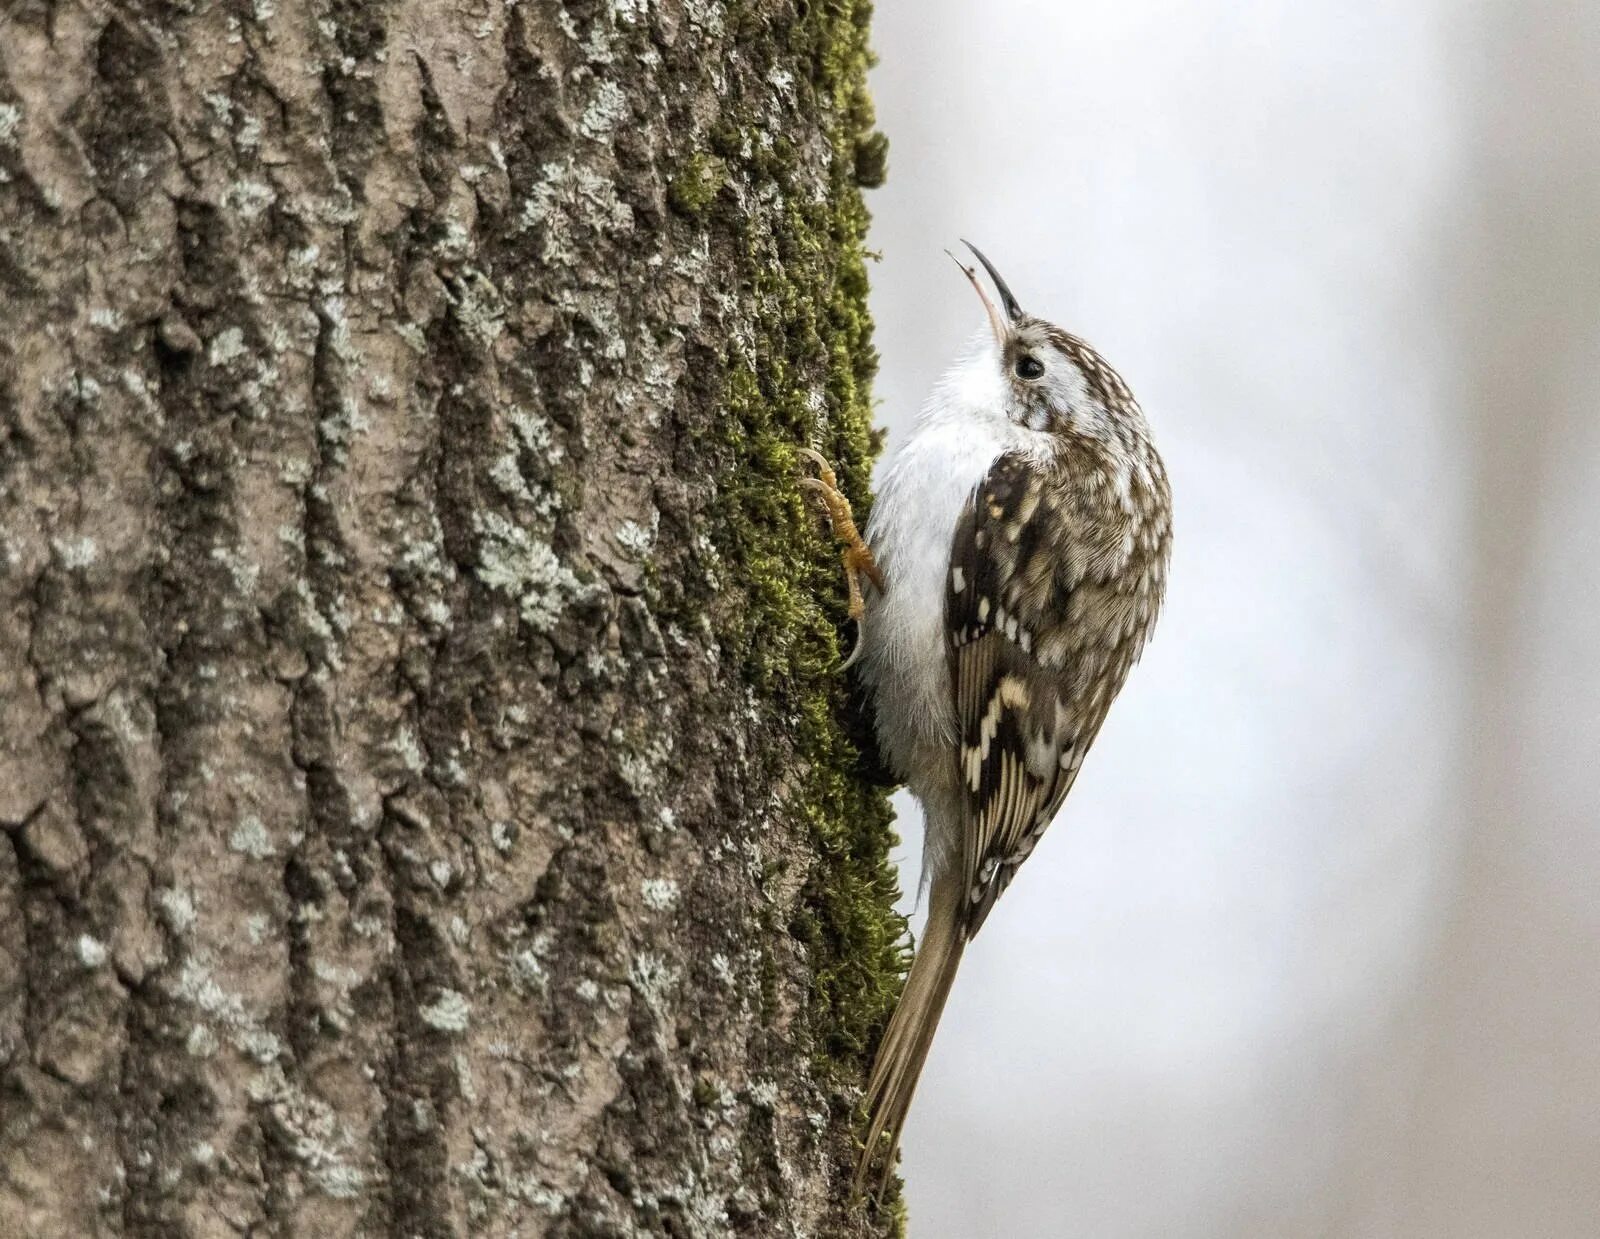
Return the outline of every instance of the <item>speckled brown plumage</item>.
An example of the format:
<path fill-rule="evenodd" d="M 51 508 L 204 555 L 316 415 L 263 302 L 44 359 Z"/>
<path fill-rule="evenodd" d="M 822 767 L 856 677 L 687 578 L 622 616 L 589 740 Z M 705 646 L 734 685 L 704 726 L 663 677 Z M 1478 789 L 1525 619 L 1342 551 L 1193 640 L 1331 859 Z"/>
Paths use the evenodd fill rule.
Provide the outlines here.
<path fill-rule="evenodd" d="M 1043 464 L 1021 453 L 1008 453 L 996 461 L 965 507 L 954 536 L 946 611 L 951 681 L 960 728 L 959 768 L 966 815 L 964 869 L 968 906 L 962 924 L 965 937 L 974 935 L 1059 808 L 1114 699 L 1141 650 L 1160 607 L 1171 533 L 1169 490 L 1160 459 L 1142 436 L 1129 469 L 1127 451 L 1108 452 L 1094 440 L 1065 435 Z"/>

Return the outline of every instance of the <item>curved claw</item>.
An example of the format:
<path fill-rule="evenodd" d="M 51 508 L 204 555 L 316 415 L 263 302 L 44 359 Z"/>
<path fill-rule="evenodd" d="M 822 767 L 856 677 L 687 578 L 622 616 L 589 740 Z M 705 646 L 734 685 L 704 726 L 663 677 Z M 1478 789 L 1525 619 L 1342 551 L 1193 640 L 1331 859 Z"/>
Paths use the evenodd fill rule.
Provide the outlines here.
<path fill-rule="evenodd" d="M 886 588 L 884 577 L 863 537 L 856 526 L 849 500 L 838 488 L 838 480 L 833 469 L 820 453 L 808 447 L 799 447 L 798 454 L 816 466 L 819 476 L 799 478 L 799 485 L 817 494 L 824 506 L 835 538 L 841 546 L 849 601 L 848 614 L 858 625 L 857 643 L 839 669 L 845 670 L 854 665 L 860 656 L 862 640 L 860 626 L 864 616 L 865 604 L 860 579 L 864 575 L 881 594 Z"/>
<path fill-rule="evenodd" d="M 804 479 L 814 485 L 824 485 L 828 488 L 832 489 L 837 487 L 837 478 L 826 458 L 819 452 L 809 447 L 802 446 L 797 449 L 798 454 L 808 460 L 818 468 L 820 483 L 815 479 Z"/>

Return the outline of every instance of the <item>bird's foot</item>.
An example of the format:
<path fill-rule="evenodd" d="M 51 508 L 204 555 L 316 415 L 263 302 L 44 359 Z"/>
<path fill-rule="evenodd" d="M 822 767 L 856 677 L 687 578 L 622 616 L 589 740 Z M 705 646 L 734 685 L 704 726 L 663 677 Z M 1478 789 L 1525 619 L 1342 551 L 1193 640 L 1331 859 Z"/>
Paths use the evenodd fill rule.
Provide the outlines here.
<path fill-rule="evenodd" d="M 808 448 L 799 448 L 800 453 L 818 468 L 818 477 L 801 479 L 801 485 L 815 492 L 825 507 L 834 536 L 841 546 L 848 593 L 848 614 L 859 626 L 865 611 L 861 581 L 864 576 L 882 594 L 885 590 L 884 576 L 856 525 L 849 500 L 838 488 L 838 479 L 828 462 L 820 453 Z M 860 653 L 860 642 L 844 663 L 845 668 L 852 665 Z"/>

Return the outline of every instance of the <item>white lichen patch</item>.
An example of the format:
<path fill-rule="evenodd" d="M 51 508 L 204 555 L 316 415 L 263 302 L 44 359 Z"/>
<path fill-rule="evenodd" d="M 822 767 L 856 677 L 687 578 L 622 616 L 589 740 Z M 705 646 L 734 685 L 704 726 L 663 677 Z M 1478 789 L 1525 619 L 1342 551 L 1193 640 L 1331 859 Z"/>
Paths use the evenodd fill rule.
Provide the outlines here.
<path fill-rule="evenodd" d="M 477 270 L 467 270 L 457 288 L 449 294 L 453 304 L 455 316 L 465 332 L 482 346 L 491 345 L 503 331 L 505 311 L 504 299 L 498 289 L 487 276 Z"/>
<path fill-rule="evenodd" d="M 613 80 L 603 77 L 598 83 L 595 95 L 591 99 L 578 123 L 579 131 L 593 140 L 603 140 L 609 137 L 628 113 L 627 99 L 623 89 Z"/>
<path fill-rule="evenodd" d="M 132 369 L 127 369 L 121 372 L 121 383 L 124 390 L 137 399 L 140 408 L 149 409 L 154 407 L 150 388 L 144 377 L 139 371 Z"/>
<path fill-rule="evenodd" d="M 329 347 L 340 360 L 349 363 L 357 362 L 358 358 L 352 344 L 351 332 L 345 300 L 342 296 L 331 296 L 324 299 L 321 311 L 329 326 Z"/>
<path fill-rule="evenodd" d="M 724 29 L 724 5 L 718 0 L 689 0 L 685 5 L 685 11 L 691 24 L 700 29 L 713 38 L 720 37 Z"/>
<path fill-rule="evenodd" d="M 653 548 L 659 531 L 660 515 L 659 510 L 653 510 L 648 528 L 632 520 L 627 520 L 619 527 L 614 536 L 621 546 L 639 558 L 645 557 Z"/>
<path fill-rule="evenodd" d="M 194 1024 L 191 1029 L 185 1043 L 186 1050 L 191 1056 L 199 1058 L 209 1058 L 215 1055 L 220 1048 L 220 1043 L 210 1028 L 203 1024 Z"/>
<path fill-rule="evenodd" d="M 426 767 L 425 757 L 416 733 L 409 725 L 402 725 L 396 732 L 392 746 L 406 768 L 413 773 L 421 773 Z"/>
<path fill-rule="evenodd" d="M 229 327 L 218 333 L 210 342 L 207 353 L 209 363 L 214 366 L 221 366 L 236 359 L 246 351 L 242 329 L 238 327 Z"/>
<path fill-rule="evenodd" d="M 229 838 L 229 848 L 253 859 L 262 860 L 272 857 L 275 853 L 273 842 L 260 818 L 252 814 L 248 814 L 241 818 Z"/>
<path fill-rule="evenodd" d="M 356 434 L 366 432 L 371 426 L 370 421 L 361 411 L 356 399 L 348 393 L 340 398 L 331 412 L 317 422 L 319 437 L 334 450 L 330 453 L 336 461 L 344 461 L 346 450 Z"/>
<path fill-rule="evenodd" d="M 0 143 L 10 144 L 14 141 L 16 131 L 20 124 L 22 117 L 22 110 L 15 104 L 0 104 Z"/>
<path fill-rule="evenodd" d="M 323 613 L 319 603 L 306 579 L 302 575 L 295 579 L 294 590 L 300 604 L 300 619 L 311 633 L 324 642 L 324 656 L 331 667 L 337 671 L 343 668 L 343 658 L 339 651 L 334 627 Z"/>
<path fill-rule="evenodd" d="M 175 886 L 160 889 L 156 896 L 157 906 L 162 912 L 169 927 L 174 933 L 185 934 L 195 925 L 197 913 L 192 894 Z"/>
<path fill-rule="evenodd" d="M 694 1235 L 720 1235 L 728 1232 L 729 1216 L 726 1199 L 715 1183 L 705 1182 L 697 1170 L 691 1168 L 685 1171 L 684 1179 L 679 1183 L 666 1185 L 657 1192 L 643 1194 L 646 1202 L 658 1209 L 669 1203 L 675 1206 L 675 1211 L 685 1219 L 687 1233 Z"/>
<path fill-rule="evenodd" d="M 648 952 L 641 952 L 633 957 L 629 967 L 629 980 L 635 990 L 644 1000 L 648 1007 L 659 1015 L 664 1013 L 667 998 L 679 983 L 681 973 L 659 956 Z"/>
<path fill-rule="evenodd" d="M 579 582 L 548 544 L 526 529 L 493 512 L 474 513 L 474 524 L 479 535 L 477 576 L 490 588 L 508 594 L 517 601 L 522 620 L 538 632 L 547 632 L 553 628 L 566 605 L 579 590 Z"/>
<path fill-rule="evenodd" d="M 210 558 L 225 567 L 237 592 L 247 598 L 254 594 L 259 576 L 260 566 L 246 558 L 242 552 L 236 548 L 224 546 L 215 546 L 210 553 Z"/>
<path fill-rule="evenodd" d="M 298 490 L 306 486 L 313 475 L 314 470 L 310 461 L 304 457 L 288 456 L 281 461 L 278 471 L 279 480 L 286 486 Z"/>
<path fill-rule="evenodd" d="M 354 1199 L 362 1195 L 367 1185 L 367 1174 L 350 1159 L 357 1144 L 348 1126 L 329 1102 L 308 1093 L 284 1077 L 282 1070 L 274 1066 L 251 1083 L 251 1092 L 257 1101 L 266 1105 L 269 1117 L 307 1180 L 317 1191 L 337 1199 Z"/>
<path fill-rule="evenodd" d="M 458 206 L 452 205 L 447 210 L 442 235 L 436 244 L 436 249 L 442 257 L 452 260 L 460 260 L 467 257 L 472 247 L 472 235 L 466 223 L 461 219 Z"/>
<path fill-rule="evenodd" d="M 501 494 L 509 498 L 532 502 L 534 498 L 522 475 L 516 453 L 512 451 L 506 451 L 498 456 L 489 469 L 490 477 Z"/>
<path fill-rule="evenodd" d="M 320 981 L 343 993 L 347 993 L 362 982 L 364 976 L 355 969 L 343 966 L 318 958 L 312 965 L 313 975 Z"/>
<path fill-rule="evenodd" d="M 248 1009 L 240 996 L 224 989 L 199 959 L 192 958 L 185 963 L 175 985 L 175 995 L 197 1007 L 217 1024 L 236 1048 L 262 1064 L 274 1063 L 282 1051 L 282 1045 L 276 1035 L 265 1029 Z"/>
<path fill-rule="evenodd" d="M 653 732 L 639 749 L 628 748 L 626 736 L 618 729 L 612 732 L 615 765 L 619 775 L 636 797 L 644 798 L 659 786 L 662 773 L 670 760 L 672 754 L 670 731 L 664 730 Z"/>
<path fill-rule="evenodd" d="M 511 975 L 514 983 L 518 988 L 524 990 L 543 991 L 548 983 L 548 975 L 544 965 L 532 948 L 524 948 L 513 955 L 510 962 Z"/>
<path fill-rule="evenodd" d="M 632 208 L 620 198 L 615 183 L 574 160 L 544 163 L 540 170 L 541 179 L 530 186 L 518 219 L 519 230 L 543 225 L 550 229 L 551 237 L 546 253 L 567 249 L 574 234 L 616 235 L 631 232 L 635 223 Z"/>
<path fill-rule="evenodd" d="M 596 21 L 591 27 L 589 38 L 585 42 L 582 49 L 585 60 L 592 65 L 610 65 L 615 59 L 611 29 L 602 23 Z"/>
<path fill-rule="evenodd" d="M 563 447 L 554 441 L 551 423 L 542 413 L 515 405 L 508 413 L 508 419 L 523 445 L 537 457 L 551 463 L 559 462 L 564 454 Z"/>
<path fill-rule="evenodd" d="M 659 353 L 645 364 L 642 382 L 650 398 L 650 408 L 646 420 L 651 424 L 658 424 L 663 411 L 671 407 L 673 394 L 676 390 L 681 365 Z M 641 335 L 636 349 L 641 353 L 649 353 L 652 346 L 647 337 Z"/>
<path fill-rule="evenodd" d="M 388 924 L 384 919 L 373 916 L 353 918 L 350 923 L 352 931 L 364 938 L 371 939 L 376 939 L 387 932 Z"/>
<path fill-rule="evenodd" d="M 676 880 L 669 878 L 647 878 L 641 882 L 641 896 L 647 907 L 657 911 L 665 911 L 676 907 L 680 899 L 680 888 Z"/>
<path fill-rule="evenodd" d="M 425 356 L 429 350 L 426 334 L 416 323 L 397 323 L 391 325 L 397 337 L 417 356 Z"/>
<path fill-rule="evenodd" d="M 453 1033 L 463 1032 L 470 1023 L 470 1005 L 462 994 L 452 989 L 442 989 L 435 1001 L 419 1008 L 419 1015 L 423 1022 L 438 1030 Z"/>
<path fill-rule="evenodd" d="M 242 220 L 254 220 L 264 213 L 276 199 L 276 192 L 271 186 L 259 181 L 245 180 L 231 185 L 224 195 L 224 203 L 234 211 Z"/>
<path fill-rule="evenodd" d="M 543 1210 L 552 1216 L 561 1214 L 566 1209 L 566 1198 L 558 1191 L 546 1185 L 532 1172 L 508 1176 L 506 1185 L 509 1193 L 516 1198 Z"/>
<path fill-rule="evenodd" d="M 96 969 L 104 964 L 108 956 L 106 945 L 91 935 L 86 933 L 80 935 L 77 942 L 77 952 L 80 961 L 85 968 Z"/>
<path fill-rule="evenodd" d="M 463 1099 L 470 1103 L 477 1101 L 477 1094 L 474 1077 L 469 1060 L 465 1054 L 457 1053 L 453 1058 L 453 1064 L 457 1080 L 458 1088 Z"/>
<path fill-rule="evenodd" d="M 614 301 L 593 295 L 579 298 L 578 310 L 594 328 L 597 336 L 603 342 L 599 353 L 607 360 L 620 361 L 628 355 L 628 345 L 620 314 Z M 585 388 L 591 385 L 594 376 L 592 364 L 585 358 L 580 361 L 580 382 Z"/>
<path fill-rule="evenodd" d="M 103 392 L 103 388 L 99 381 L 91 376 L 79 373 L 74 376 L 75 391 L 79 399 L 84 403 L 90 405 L 97 404 Z"/>
<path fill-rule="evenodd" d="M 424 617 L 432 624 L 437 627 L 442 628 L 448 625 L 452 616 L 452 612 L 448 604 L 441 599 L 431 599 L 423 603 L 421 610 Z"/>
<path fill-rule="evenodd" d="M 74 539 L 55 539 L 51 544 L 63 566 L 69 569 L 84 569 L 95 563 L 99 556 L 98 544 L 93 537 L 84 536 Z"/>

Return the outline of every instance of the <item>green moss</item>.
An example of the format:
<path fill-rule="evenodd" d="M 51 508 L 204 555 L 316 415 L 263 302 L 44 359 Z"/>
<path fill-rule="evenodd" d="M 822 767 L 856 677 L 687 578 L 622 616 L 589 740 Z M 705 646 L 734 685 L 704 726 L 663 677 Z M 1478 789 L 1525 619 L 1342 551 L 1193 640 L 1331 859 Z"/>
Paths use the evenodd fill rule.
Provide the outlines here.
<path fill-rule="evenodd" d="M 687 158 L 669 184 L 669 200 L 674 209 L 688 216 L 697 218 L 703 214 L 726 182 L 728 170 L 722 160 L 714 156 L 702 153 L 695 153 Z"/>
<path fill-rule="evenodd" d="M 824 196 L 801 181 L 789 141 L 764 139 L 761 115 L 733 100 L 711 135 L 711 147 L 739 177 L 748 177 L 754 201 L 771 182 L 783 207 L 777 222 L 721 218 L 740 244 L 755 303 L 754 347 L 731 345 L 725 356 L 724 413 L 716 422 L 719 498 L 713 526 L 722 560 L 742 588 L 726 591 L 716 616 L 719 635 L 763 700 L 793 732 L 795 748 L 788 803 L 810 832 L 816 855 L 791 932 L 807 945 L 814 971 L 809 1006 L 816 1071 L 825 1082 L 845 1088 L 862 1085 L 870 1051 L 898 993 L 906 961 L 905 924 L 892 910 L 897 881 L 888 860 L 893 823 L 865 721 L 852 706 L 839 638 L 855 639 L 847 620 L 840 558 L 818 510 L 800 487 L 800 446 L 814 446 L 831 460 L 862 521 L 870 505 L 867 484 L 878 441 L 872 429 L 870 386 L 877 364 L 867 309 L 866 212 L 859 186 L 882 178 L 884 148 L 866 91 L 868 4 L 860 0 L 827 0 L 809 5 L 795 28 L 771 33 L 774 63 L 799 66 L 809 76 L 796 87 L 823 119 L 832 153 Z"/>
<path fill-rule="evenodd" d="M 858 185 L 864 188 L 874 188 L 882 185 L 886 178 L 888 146 L 886 135 L 874 131 L 862 137 L 855 146 L 855 175 Z"/>

